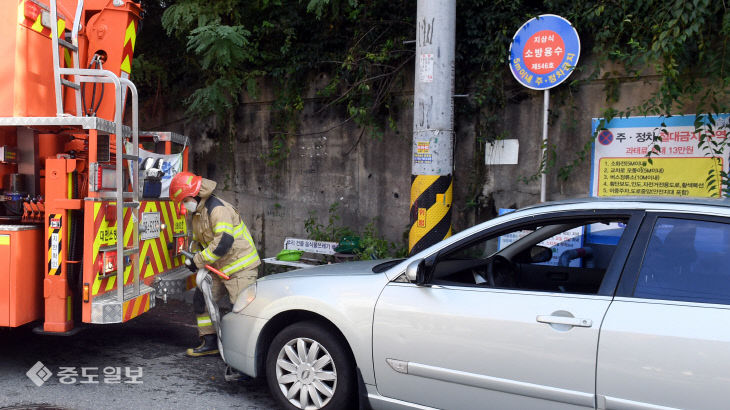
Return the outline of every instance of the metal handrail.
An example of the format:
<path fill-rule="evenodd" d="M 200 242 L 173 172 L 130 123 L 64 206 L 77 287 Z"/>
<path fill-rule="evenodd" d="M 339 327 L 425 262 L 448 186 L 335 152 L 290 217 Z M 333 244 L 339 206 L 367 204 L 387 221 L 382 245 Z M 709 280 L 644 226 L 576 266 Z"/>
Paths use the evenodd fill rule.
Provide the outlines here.
<path fill-rule="evenodd" d="M 132 137 L 133 153 L 137 160 L 130 160 L 130 162 L 134 161 L 131 174 L 132 190 L 132 201 L 139 204 L 139 140 L 138 113 L 138 93 L 136 87 L 132 81 L 123 78 L 119 78 L 121 84 L 129 87 L 132 97 Z M 132 255 L 133 260 L 132 264 L 134 271 L 133 280 L 135 295 L 139 295 L 140 291 L 140 273 L 141 269 L 139 261 L 139 251 Z M 142 210 L 138 206 L 135 210 L 131 210 L 133 223 L 133 248 L 139 249 L 139 228 L 138 223 Z M 117 190 L 118 196 L 123 198 L 123 187 L 118 185 Z M 117 163 L 121 162 L 118 150 Z M 124 138 L 117 138 L 118 142 Z"/>
<path fill-rule="evenodd" d="M 80 68 L 78 53 L 78 37 L 81 15 L 83 11 L 84 1 L 78 0 L 71 36 L 72 44 L 77 48 L 74 52 L 74 68 L 61 68 L 59 58 L 57 0 L 50 0 L 50 7 L 53 53 L 52 51 L 57 116 L 65 115 L 63 107 L 63 95 L 61 91 L 61 77 L 65 75 L 73 76 L 75 84 L 79 86 L 83 83 L 110 83 L 114 85 L 115 106 L 114 111 L 116 158 L 115 180 L 116 184 L 115 198 L 116 202 L 117 224 L 116 230 L 117 268 L 116 274 L 117 296 L 119 303 L 124 303 L 125 242 L 124 237 L 124 187 L 123 183 L 124 167 L 124 140 L 122 119 L 124 98 L 128 86 L 132 95 L 132 138 L 133 150 L 135 159 L 129 160 L 135 162 L 131 172 L 132 188 L 132 204 L 136 206 L 132 211 L 134 249 L 132 266 L 134 270 L 133 280 L 135 296 L 140 294 L 139 228 L 138 224 L 140 210 L 138 172 L 139 144 L 138 111 L 138 93 L 135 85 L 130 80 L 122 78 L 109 70 Z M 77 115 L 82 117 L 81 106 L 81 90 L 75 90 Z"/>
<path fill-rule="evenodd" d="M 61 116 L 64 115 L 62 96 L 61 88 L 60 64 L 58 52 L 58 27 L 57 4 L 57 0 L 50 0 L 51 32 L 53 46 L 52 53 L 54 76 L 56 106 L 57 116 Z"/>
<path fill-rule="evenodd" d="M 117 260 L 116 281 L 118 301 L 124 303 L 124 273 L 125 269 L 124 262 L 124 219 L 123 215 L 124 209 L 123 202 L 123 196 L 120 190 L 123 190 L 123 162 L 122 157 L 123 149 L 122 142 L 123 138 L 122 129 L 122 90 L 120 78 L 110 71 L 106 70 L 92 69 L 59 69 L 59 74 L 68 74 L 77 76 L 79 82 L 84 82 L 113 83 L 115 90 L 115 112 L 114 116 L 115 128 L 116 162 L 115 178 L 116 188 L 116 217 L 117 225 L 116 229 L 117 245 Z"/>
<path fill-rule="evenodd" d="M 83 11 L 84 4 L 84 0 L 78 0 L 77 5 L 76 13 L 74 19 L 73 26 L 71 34 L 72 43 L 77 49 L 77 51 L 73 53 L 74 68 L 80 68 L 80 65 L 78 49 L 79 45 L 78 38 L 78 34 L 80 29 L 80 25 L 81 15 Z M 77 116 L 82 116 L 81 93 L 77 91 L 75 94 L 75 98 L 76 106 Z M 74 82 L 80 86 L 77 76 L 74 76 Z M 57 0 L 53 0 L 54 2 Z"/>
<path fill-rule="evenodd" d="M 52 39 L 52 53 L 54 69 L 54 79 L 57 116 L 65 115 L 63 104 L 63 94 L 61 91 L 61 80 L 60 61 L 58 53 L 59 42 L 58 23 L 57 0 L 50 0 L 50 8 Z M 78 37 L 80 26 L 81 15 L 83 11 L 84 4 L 84 0 L 78 0 L 72 28 L 72 44 L 76 47 L 76 51 L 73 51 L 73 61 L 75 68 L 79 68 L 80 63 L 78 53 L 79 42 Z M 75 95 L 77 116 L 81 116 L 81 94 L 77 91 Z M 75 74 L 73 83 L 80 85 L 79 80 Z"/>

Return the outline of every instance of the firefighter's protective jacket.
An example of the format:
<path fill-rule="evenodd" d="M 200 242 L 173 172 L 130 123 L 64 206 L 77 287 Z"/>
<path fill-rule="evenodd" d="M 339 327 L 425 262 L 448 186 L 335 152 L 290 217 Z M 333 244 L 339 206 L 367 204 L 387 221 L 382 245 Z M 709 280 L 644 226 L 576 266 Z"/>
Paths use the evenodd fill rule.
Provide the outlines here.
<path fill-rule="evenodd" d="M 260 265 L 260 260 L 252 238 L 247 228 L 242 221 L 240 216 L 233 206 L 212 194 L 217 184 L 213 181 L 203 178 L 199 194 L 200 200 L 192 217 L 193 240 L 199 243 L 203 250 L 195 255 L 194 260 L 196 266 L 201 267 L 208 264 L 228 275 L 246 269 L 252 269 Z"/>

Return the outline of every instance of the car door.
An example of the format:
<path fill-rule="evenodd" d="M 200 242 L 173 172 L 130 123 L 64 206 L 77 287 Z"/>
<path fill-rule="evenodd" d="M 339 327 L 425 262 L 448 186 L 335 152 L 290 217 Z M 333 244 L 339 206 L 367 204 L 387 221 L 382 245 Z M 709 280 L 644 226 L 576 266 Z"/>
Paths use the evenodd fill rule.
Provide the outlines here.
<path fill-rule="evenodd" d="M 386 286 L 376 305 L 373 328 L 373 357 L 378 392 L 383 396 L 432 407 L 448 409 L 523 408 L 593 408 L 595 404 L 595 368 L 599 326 L 610 303 L 625 256 L 638 227 L 641 214 L 621 214 L 627 223 L 619 242 L 611 248 L 612 256 L 606 263 L 603 282 L 594 294 L 560 293 L 561 286 L 548 286 L 544 289 L 523 289 L 516 282 L 505 286 L 453 282 L 467 275 L 438 272 L 431 283 L 424 286 L 396 281 Z M 500 240 L 525 230 L 525 221 L 518 221 L 507 227 L 499 227 L 478 234 L 449 249 L 440 251 L 439 255 L 467 254 L 484 241 L 486 248 L 496 238 Z M 561 219 L 530 219 L 528 228 L 575 221 L 586 215 L 560 215 Z M 443 266 L 474 263 L 455 259 Z M 448 279 L 438 280 L 439 275 Z"/>
<path fill-rule="evenodd" d="M 615 300 L 609 309 L 601 329 L 598 357 L 597 382 L 597 407 L 606 409 L 629 408 L 637 409 L 676 408 L 710 409 L 727 407 L 727 391 L 730 386 L 730 374 L 727 369 L 730 358 L 730 285 L 730 219 L 726 218 L 683 214 L 650 214 L 640 232 L 622 276 Z"/>

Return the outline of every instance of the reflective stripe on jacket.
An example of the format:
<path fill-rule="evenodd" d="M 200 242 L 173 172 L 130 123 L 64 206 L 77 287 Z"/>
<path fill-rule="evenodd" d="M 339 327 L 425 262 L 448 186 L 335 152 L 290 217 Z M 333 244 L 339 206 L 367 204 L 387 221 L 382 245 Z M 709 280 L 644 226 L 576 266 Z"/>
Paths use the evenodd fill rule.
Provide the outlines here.
<path fill-rule="evenodd" d="M 252 237 L 250 233 L 233 206 L 212 194 L 217 184 L 213 181 L 203 178 L 199 195 L 200 199 L 192 220 L 193 239 L 200 243 L 203 250 L 195 255 L 194 261 L 197 266 L 208 264 L 228 275 L 244 269 L 251 269 L 260 265 L 260 260 Z"/>

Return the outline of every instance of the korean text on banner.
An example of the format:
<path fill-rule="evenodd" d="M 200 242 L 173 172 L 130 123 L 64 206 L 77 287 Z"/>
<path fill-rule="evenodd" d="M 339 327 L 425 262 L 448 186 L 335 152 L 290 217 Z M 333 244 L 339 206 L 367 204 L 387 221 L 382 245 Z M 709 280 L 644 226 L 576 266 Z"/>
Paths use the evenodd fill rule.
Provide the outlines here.
<path fill-rule="evenodd" d="M 593 119 L 593 133 L 596 137 L 592 155 L 591 196 L 672 196 L 717 197 L 720 193 L 718 185 L 708 183 L 708 175 L 716 166 L 718 171 L 728 172 L 728 151 L 718 156 L 698 146 L 701 136 L 710 134 L 706 125 L 701 129 L 695 130 L 695 115 L 670 117 L 634 117 L 613 119 L 599 131 L 600 119 Z M 721 114 L 714 118 L 715 124 L 712 128 L 712 138 L 719 142 L 726 139 L 730 114 Z M 653 151 L 650 162 L 647 154 Z"/>

